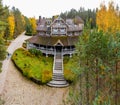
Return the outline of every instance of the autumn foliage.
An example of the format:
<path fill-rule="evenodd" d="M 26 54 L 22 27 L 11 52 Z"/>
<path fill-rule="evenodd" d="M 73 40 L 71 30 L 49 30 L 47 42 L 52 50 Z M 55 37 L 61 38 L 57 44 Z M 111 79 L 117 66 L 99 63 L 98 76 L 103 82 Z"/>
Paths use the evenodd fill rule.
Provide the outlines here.
<path fill-rule="evenodd" d="M 105 4 L 102 3 L 100 6 L 100 8 L 97 13 L 96 16 L 96 23 L 98 27 L 99 30 L 104 30 L 102 31 L 107 32 L 108 31 L 113 33 L 117 31 L 120 31 L 120 24 L 117 23 L 120 23 L 120 12 L 117 5 L 115 8 L 114 2 L 110 2 L 108 5 L 108 9 L 105 5 Z"/>
<path fill-rule="evenodd" d="M 8 24 L 9 36 L 12 38 L 13 37 L 15 28 L 15 24 L 14 15 L 10 15 L 8 18 Z"/>

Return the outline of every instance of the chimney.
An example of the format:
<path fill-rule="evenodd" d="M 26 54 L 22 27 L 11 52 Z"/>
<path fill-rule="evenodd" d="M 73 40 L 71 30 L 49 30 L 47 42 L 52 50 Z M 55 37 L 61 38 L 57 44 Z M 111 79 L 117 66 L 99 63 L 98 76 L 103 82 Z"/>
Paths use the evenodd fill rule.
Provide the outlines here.
<path fill-rule="evenodd" d="M 41 20 L 41 16 L 39 16 L 39 24 Z"/>
<path fill-rule="evenodd" d="M 52 19 L 52 23 L 54 21 L 55 17 L 53 15 Z"/>

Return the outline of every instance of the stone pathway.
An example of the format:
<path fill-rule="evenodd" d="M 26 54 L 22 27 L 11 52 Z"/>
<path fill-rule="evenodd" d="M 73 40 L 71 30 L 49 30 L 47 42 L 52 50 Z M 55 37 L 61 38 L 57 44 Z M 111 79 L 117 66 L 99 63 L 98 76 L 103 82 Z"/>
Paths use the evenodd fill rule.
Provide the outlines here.
<path fill-rule="evenodd" d="M 3 70 L 1 74 L 0 72 L 0 84 L 1 96 L 3 100 L 4 98 L 5 104 L 3 105 L 63 105 L 63 101 L 68 93 L 68 87 L 66 88 L 53 88 L 46 86 L 41 86 L 36 84 L 22 76 L 22 75 L 16 68 L 10 59 L 5 59 L 3 63 Z M 13 42 L 8 49 L 8 53 L 9 52 L 12 54 L 14 51 L 16 49 L 20 47 L 21 47 L 22 43 L 27 37 L 23 35 L 22 34 L 19 38 L 14 41 Z"/>

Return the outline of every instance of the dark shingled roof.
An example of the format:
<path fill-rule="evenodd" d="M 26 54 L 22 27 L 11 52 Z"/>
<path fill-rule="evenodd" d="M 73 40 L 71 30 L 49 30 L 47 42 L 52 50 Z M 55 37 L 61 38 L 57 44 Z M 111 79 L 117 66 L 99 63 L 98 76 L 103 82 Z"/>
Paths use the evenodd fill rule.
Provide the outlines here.
<path fill-rule="evenodd" d="M 56 42 L 60 42 L 65 46 L 70 46 L 75 44 L 78 39 L 79 36 L 41 36 L 38 35 L 34 36 L 31 38 L 25 41 L 27 41 L 31 43 L 45 45 L 50 46 L 54 46 L 58 43 Z"/>

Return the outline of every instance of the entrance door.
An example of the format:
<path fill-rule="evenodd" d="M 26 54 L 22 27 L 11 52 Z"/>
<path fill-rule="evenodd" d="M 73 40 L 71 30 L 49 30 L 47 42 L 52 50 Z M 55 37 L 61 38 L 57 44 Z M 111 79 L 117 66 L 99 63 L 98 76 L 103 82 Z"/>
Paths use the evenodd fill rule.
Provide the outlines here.
<path fill-rule="evenodd" d="M 56 48 L 56 52 L 62 52 L 62 48 L 61 44 L 58 43 L 55 47 Z"/>

